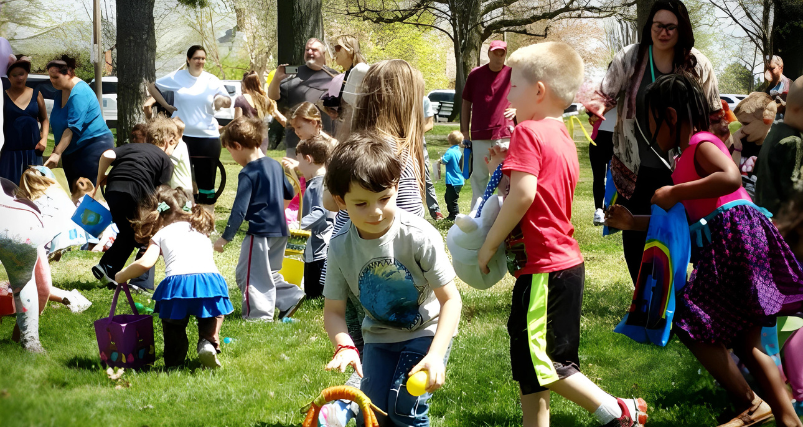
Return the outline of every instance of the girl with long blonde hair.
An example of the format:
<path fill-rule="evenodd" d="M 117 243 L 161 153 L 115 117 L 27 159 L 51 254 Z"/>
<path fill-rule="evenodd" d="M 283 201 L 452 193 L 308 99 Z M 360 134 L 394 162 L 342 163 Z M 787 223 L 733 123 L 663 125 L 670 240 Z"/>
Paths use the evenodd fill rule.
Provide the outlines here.
<path fill-rule="evenodd" d="M 268 115 L 279 121 L 282 126 L 285 126 L 286 118 L 279 112 L 275 101 L 268 98 L 258 75 L 254 70 L 244 74 L 241 85 L 243 94 L 237 97 L 234 102 L 235 114 L 235 119 L 244 115 L 247 117 L 255 117 L 263 120 Z"/>

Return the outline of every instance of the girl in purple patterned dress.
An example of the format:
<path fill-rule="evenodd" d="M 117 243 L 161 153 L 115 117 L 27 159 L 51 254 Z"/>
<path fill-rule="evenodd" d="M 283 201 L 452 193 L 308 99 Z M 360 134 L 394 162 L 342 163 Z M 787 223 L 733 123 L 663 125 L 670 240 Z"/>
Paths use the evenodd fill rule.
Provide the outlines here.
<path fill-rule="evenodd" d="M 792 315 L 803 310 L 803 270 L 776 228 L 761 209 L 754 205 L 741 184 L 741 176 L 726 147 L 718 137 L 701 130 L 709 129 L 707 102 L 697 82 L 680 75 L 667 75 L 659 78 L 649 87 L 646 95 L 652 142 L 665 151 L 681 149 L 672 177 L 675 185 L 658 188 L 651 202 L 667 210 L 679 202 L 683 203 L 691 223 L 694 270 L 685 287 L 678 292 L 678 304 L 674 319 L 674 329 L 678 336 L 716 380 L 728 391 L 737 410 L 744 412 L 723 426 L 734 427 L 754 425 L 775 415 L 778 426 L 802 426 L 786 393 L 785 386 L 772 359 L 761 351 L 761 328 L 775 324 L 775 316 Z M 613 206 L 607 214 L 607 225 L 622 229 L 647 229 L 650 216 L 633 216 L 625 207 Z M 767 398 L 766 402 L 753 393 L 728 353 L 730 346 L 757 379 Z"/>

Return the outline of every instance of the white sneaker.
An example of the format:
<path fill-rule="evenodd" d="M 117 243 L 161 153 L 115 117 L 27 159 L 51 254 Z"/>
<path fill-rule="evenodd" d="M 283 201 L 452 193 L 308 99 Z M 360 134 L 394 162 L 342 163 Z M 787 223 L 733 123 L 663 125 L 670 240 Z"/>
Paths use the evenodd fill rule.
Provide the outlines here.
<path fill-rule="evenodd" d="M 89 300 L 82 295 L 77 289 L 73 289 L 67 298 L 68 302 L 67 307 L 74 313 L 80 313 L 88 309 L 92 304 Z"/>
<path fill-rule="evenodd" d="M 598 208 L 595 212 L 593 218 L 593 225 L 596 226 L 600 226 L 604 225 L 605 217 L 604 211 L 602 209 Z"/>
<path fill-rule="evenodd" d="M 217 357 L 217 352 L 214 347 L 209 341 L 205 339 L 201 339 L 198 344 L 197 350 L 198 356 L 200 361 L 205 367 L 214 369 L 222 366 Z"/>

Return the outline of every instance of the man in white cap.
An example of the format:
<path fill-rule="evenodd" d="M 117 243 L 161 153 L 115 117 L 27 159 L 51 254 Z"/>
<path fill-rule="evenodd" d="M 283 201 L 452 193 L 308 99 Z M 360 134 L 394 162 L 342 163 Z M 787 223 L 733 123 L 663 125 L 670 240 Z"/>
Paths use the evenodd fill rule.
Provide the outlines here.
<path fill-rule="evenodd" d="M 510 89 L 510 80 L 511 68 L 505 65 L 507 45 L 504 41 L 496 40 L 491 42 L 488 53 L 490 62 L 471 71 L 467 79 L 462 96 L 463 102 L 461 112 L 461 133 L 470 138 L 463 141 L 463 146 L 471 147 L 473 155 L 471 176 L 470 180 L 472 189 L 472 206 L 483 195 L 489 180 L 489 175 L 484 159 L 488 154 L 488 149 L 495 145 L 508 146 L 514 125 L 515 110 L 511 108 L 507 96 Z"/>

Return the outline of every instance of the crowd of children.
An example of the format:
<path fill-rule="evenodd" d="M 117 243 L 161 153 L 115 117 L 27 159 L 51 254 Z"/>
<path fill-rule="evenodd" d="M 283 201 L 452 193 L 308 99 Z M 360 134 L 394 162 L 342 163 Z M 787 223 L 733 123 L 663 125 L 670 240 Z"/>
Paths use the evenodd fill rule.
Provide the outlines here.
<path fill-rule="evenodd" d="M 197 357 L 206 368 L 220 367 L 220 332 L 224 317 L 234 312 L 226 282 L 214 263 L 213 251 L 224 252 L 244 221 L 248 222 L 235 273 L 242 300 L 241 318 L 252 321 L 271 321 L 291 316 L 306 298 L 324 298 L 323 323 L 335 350 L 325 369 L 355 372 L 349 384 L 358 385 L 380 411 L 380 425 L 427 426 L 431 393 L 442 387 L 463 304 L 441 233 L 423 217 L 425 184 L 423 82 L 421 75 L 403 60 L 388 60 L 370 66 L 363 80 L 348 139 L 339 142 L 323 132 L 320 111 L 312 102 L 301 103 L 288 117 L 300 139 L 295 158 L 271 159 L 261 150 L 267 129 L 262 120 L 239 116 L 221 130 L 221 143 L 240 167 L 236 194 L 227 224 L 213 245 L 210 236 L 215 232 L 214 215 L 193 202 L 192 172 L 180 122 L 159 116 L 133 131 L 132 142 L 102 153 L 95 188 L 74 189 L 73 194 L 95 196 L 100 188 L 119 232 L 92 272 L 101 281 L 151 289 L 164 334 L 165 366 L 180 367 L 187 357 L 189 316 L 196 316 L 198 327 Z M 644 94 L 652 142 L 664 152 L 679 150 L 671 185 L 657 189 L 651 203 L 667 210 L 681 202 L 691 223 L 702 222 L 707 238 L 694 249 L 694 272 L 679 293 L 673 331 L 726 391 L 740 414 L 725 427 L 749 426 L 774 416 L 780 426 L 802 426 L 775 362 L 762 349 L 762 327 L 775 325 L 776 318 L 803 313 L 803 271 L 796 257 L 803 255 L 803 222 L 797 214 L 803 190 L 803 77 L 791 84 L 783 123 L 762 120 L 771 103 L 757 97 L 735 111 L 746 127 L 733 136 L 710 134 L 709 103 L 698 83 L 680 73 L 657 77 Z M 576 51 L 564 43 L 547 42 L 520 48 L 509 57 L 511 87 L 508 97 L 518 121 L 508 148 L 491 148 L 486 161 L 491 174 L 501 164 L 501 209 L 479 251 L 477 262 L 482 272 L 502 244 L 506 249 L 509 271 L 515 278 L 508 324 L 512 377 L 519 384 L 524 426 L 549 426 L 550 396 L 553 391 L 591 413 L 602 426 L 632 427 L 646 424 L 648 408 L 643 398 L 615 398 L 582 373 L 580 363 L 581 317 L 586 268 L 570 217 L 580 172 L 576 146 L 563 121 L 563 112 L 575 97 L 584 77 L 584 62 Z M 66 206 L 76 207 L 41 168 L 26 170 L 17 195 L 0 193 L 0 212 L 12 214 L 33 232 L 26 242 L 6 223 L 0 225 L 0 258 L 8 271 L 15 302 L 29 312 L 37 309 L 30 288 L 48 221 L 63 230 L 76 227 L 59 220 Z M 457 219 L 459 194 L 464 183 L 460 146 L 464 136 L 456 130 L 447 136 L 450 147 L 437 162 L 445 166 L 447 220 Z M 303 254 L 304 288 L 288 283 L 281 273 L 290 231 L 287 223 L 300 212 L 297 228 L 310 232 Z M 647 230 L 651 218 L 634 214 L 616 204 L 604 213 L 605 224 L 623 230 Z M 344 425 L 356 414 L 349 402 L 335 402 L 322 410 L 321 425 Z M 22 342 L 33 351 L 40 351 L 35 315 L 21 314 L 17 316 Z M 727 350 L 731 348 L 758 381 L 764 400 L 752 390 Z M 427 371 L 426 393 L 416 397 L 407 388 L 406 379 L 420 371 Z M 165 260 L 165 280 L 153 287 L 153 269 L 160 255 Z M 795 399 L 803 400 L 803 375 L 788 375 Z M 746 181 L 742 156 L 755 157 L 756 173 Z M 778 215 L 780 231 L 759 205 Z M 55 292 L 56 297 L 80 303 L 78 296 Z M 302 175 L 297 189 L 287 177 L 295 173 Z M 135 248 L 137 260 L 124 267 Z"/>

